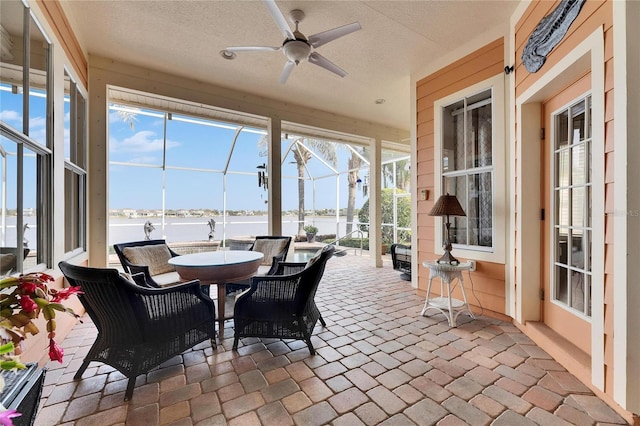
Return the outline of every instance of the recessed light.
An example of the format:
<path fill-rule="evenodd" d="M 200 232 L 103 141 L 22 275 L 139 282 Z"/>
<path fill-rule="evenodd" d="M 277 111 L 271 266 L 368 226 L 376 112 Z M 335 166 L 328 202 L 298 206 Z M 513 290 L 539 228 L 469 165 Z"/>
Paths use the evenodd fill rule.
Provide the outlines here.
<path fill-rule="evenodd" d="M 236 58 L 236 53 L 225 49 L 219 52 L 222 57 L 227 60 L 232 60 Z"/>
<path fill-rule="evenodd" d="M 375 104 L 382 104 L 386 102 L 386 100 L 382 98 L 377 99 L 375 100 Z"/>

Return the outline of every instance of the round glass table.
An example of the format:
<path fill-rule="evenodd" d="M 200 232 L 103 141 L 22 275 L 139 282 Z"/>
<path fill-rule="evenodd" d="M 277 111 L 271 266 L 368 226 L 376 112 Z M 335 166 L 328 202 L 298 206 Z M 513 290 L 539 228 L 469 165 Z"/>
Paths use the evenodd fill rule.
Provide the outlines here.
<path fill-rule="evenodd" d="M 188 254 L 171 258 L 168 262 L 173 265 L 182 279 L 187 280 L 199 279 L 202 285 L 216 284 L 218 297 L 217 306 L 217 319 L 219 326 L 219 335 L 222 340 L 224 329 L 224 321 L 233 317 L 232 312 L 225 314 L 226 283 L 244 280 L 255 275 L 262 262 L 264 256 L 261 252 L 237 250 L 226 250 Z"/>

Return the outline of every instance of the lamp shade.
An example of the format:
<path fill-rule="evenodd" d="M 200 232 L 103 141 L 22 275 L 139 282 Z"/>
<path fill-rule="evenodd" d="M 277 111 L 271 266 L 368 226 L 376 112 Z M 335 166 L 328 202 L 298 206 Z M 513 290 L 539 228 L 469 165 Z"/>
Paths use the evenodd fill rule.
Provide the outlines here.
<path fill-rule="evenodd" d="M 451 195 L 447 193 L 446 195 L 441 195 L 429 213 L 430 216 L 466 216 L 465 212 L 457 199 L 455 195 Z"/>

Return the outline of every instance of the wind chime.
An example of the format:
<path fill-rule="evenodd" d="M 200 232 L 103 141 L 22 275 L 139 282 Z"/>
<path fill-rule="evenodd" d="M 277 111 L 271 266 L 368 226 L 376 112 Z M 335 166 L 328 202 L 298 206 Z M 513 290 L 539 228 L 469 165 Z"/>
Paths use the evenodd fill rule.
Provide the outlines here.
<path fill-rule="evenodd" d="M 262 165 L 258 165 L 256 169 L 259 169 L 258 174 L 258 186 L 263 188 L 265 191 L 268 190 L 268 177 L 266 171 L 266 164 L 263 163 Z"/>

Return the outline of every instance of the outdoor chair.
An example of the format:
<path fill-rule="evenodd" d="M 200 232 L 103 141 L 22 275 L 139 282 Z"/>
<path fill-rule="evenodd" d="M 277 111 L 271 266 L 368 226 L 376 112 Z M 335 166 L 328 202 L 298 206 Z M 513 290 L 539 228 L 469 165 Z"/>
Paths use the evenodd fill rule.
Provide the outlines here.
<path fill-rule="evenodd" d="M 19 253 L 17 248 L 13 247 L 0 247 L 0 277 L 16 272 L 17 261 L 17 257 Z M 30 249 L 25 247 L 23 250 L 23 260 L 26 258 L 30 251 Z"/>
<path fill-rule="evenodd" d="M 124 397 L 125 401 L 131 399 L 137 377 L 179 354 L 208 339 L 215 349 L 215 314 L 213 301 L 201 291 L 199 281 L 195 280 L 167 288 L 159 289 L 141 287 L 130 281 L 117 270 L 83 267 L 61 262 L 59 267 L 72 286 L 81 286 L 82 293 L 77 296 L 98 330 L 96 339 L 74 377 L 79 380 L 91 361 L 102 362 L 116 369 L 129 379 Z"/>
<path fill-rule="evenodd" d="M 333 245 L 327 245 L 305 264 L 278 263 L 274 274 L 252 277 L 250 288 L 236 297 L 234 312 L 234 338 L 233 349 L 237 349 L 240 337 L 276 338 L 304 340 L 313 356 L 315 351 L 311 341 L 311 336 L 317 321 L 326 326 L 314 300 L 316 292 L 327 262 L 334 252 Z"/>
<path fill-rule="evenodd" d="M 262 262 L 257 271 L 257 275 L 268 275 L 273 274 L 277 266 L 278 262 L 284 262 L 288 253 L 292 238 L 285 236 L 256 236 L 254 243 L 250 246 L 249 250 L 263 253 L 264 257 Z M 228 294 L 249 288 L 252 280 L 248 279 L 241 282 L 226 283 L 226 293 Z"/>
<path fill-rule="evenodd" d="M 391 247 L 391 253 L 393 269 L 402 272 L 401 279 L 408 281 L 411 281 L 412 268 L 411 261 L 411 247 L 406 245 L 398 244 L 393 244 Z"/>
<path fill-rule="evenodd" d="M 132 274 L 144 273 L 145 280 L 150 287 L 161 288 L 178 283 L 182 281 L 179 275 L 175 270 L 174 266 L 168 263 L 169 259 L 179 255 L 168 247 L 165 240 L 147 240 L 116 244 L 113 246 L 125 272 Z"/>

